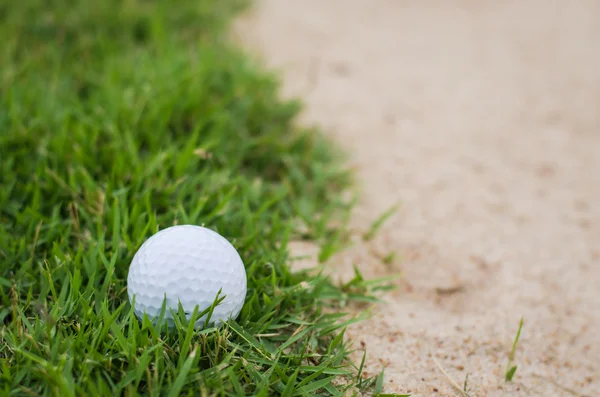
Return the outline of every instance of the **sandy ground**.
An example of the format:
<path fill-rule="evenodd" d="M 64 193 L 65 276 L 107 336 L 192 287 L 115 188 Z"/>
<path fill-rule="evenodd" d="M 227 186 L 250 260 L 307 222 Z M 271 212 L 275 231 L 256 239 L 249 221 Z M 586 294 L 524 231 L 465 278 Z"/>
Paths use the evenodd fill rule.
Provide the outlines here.
<path fill-rule="evenodd" d="M 368 350 L 367 374 L 372 375 L 385 366 L 385 392 L 411 393 L 415 396 L 458 395 L 434 362 L 434 358 L 461 387 L 468 373 L 470 396 L 600 396 L 600 1 L 553 1 L 293 0 L 261 0 L 239 26 L 242 38 L 267 64 L 283 72 L 286 94 L 302 96 L 308 104 L 303 120 L 319 125 L 349 152 L 361 184 L 362 197 L 351 226 L 364 231 L 381 212 L 399 201 L 403 206 L 372 243 L 359 243 L 330 261 L 345 272 L 355 263 L 371 277 L 403 272 L 399 290 L 389 295 L 372 320 L 354 328 L 347 335 Z M 513 383 L 503 381 L 509 352 L 521 315 L 526 320 L 515 360 L 519 367 Z M 400 258 L 388 266 L 379 258 L 395 251 Z"/>

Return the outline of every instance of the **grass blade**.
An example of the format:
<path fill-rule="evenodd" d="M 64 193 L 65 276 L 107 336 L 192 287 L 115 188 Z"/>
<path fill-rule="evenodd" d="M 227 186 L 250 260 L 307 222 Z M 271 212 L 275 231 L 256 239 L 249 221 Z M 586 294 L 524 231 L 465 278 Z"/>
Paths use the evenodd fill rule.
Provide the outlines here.
<path fill-rule="evenodd" d="M 393 216 L 397 211 L 400 207 L 400 204 L 396 204 L 391 207 L 382 213 L 371 225 L 368 231 L 363 235 L 363 240 L 367 241 L 371 240 L 387 220 Z"/>
<path fill-rule="evenodd" d="M 186 382 L 188 374 L 190 371 L 195 360 L 196 352 L 196 348 L 194 348 L 190 354 L 186 359 L 178 372 L 178 374 L 168 394 L 168 397 L 175 397 L 179 396 L 182 389 Z"/>
<path fill-rule="evenodd" d="M 517 332 L 515 338 L 513 342 L 511 351 L 509 355 L 509 358 L 505 375 L 505 380 L 508 382 L 512 381 L 517 369 L 517 366 L 512 366 L 512 362 L 514 361 L 514 357 L 516 352 L 517 345 L 520 338 L 521 332 L 523 325 L 523 318 L 521 318 L 519 324 Z"/>

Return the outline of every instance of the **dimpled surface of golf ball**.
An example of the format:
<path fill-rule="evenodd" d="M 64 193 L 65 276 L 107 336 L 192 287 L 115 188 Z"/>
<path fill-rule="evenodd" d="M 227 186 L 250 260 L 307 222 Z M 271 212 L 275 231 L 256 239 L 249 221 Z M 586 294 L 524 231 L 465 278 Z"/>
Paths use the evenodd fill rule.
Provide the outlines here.
<path fill-rule="evenodd" d="M 141 319 L 145 313 L 154 321 L 159 318 L 164 300 L 166 299 L 166 312 L 164 317 L 169 325 L 173 325 L 173 317 L 171 310 L 177 314 L 179 301 L 189 319 L 197 305 L 199 313 L 212 305 L 220 289 L 222 290 L 220 297 L 225 296 L 224 300 L 214 308 L 210 321 L 218 326 L 231 317 L 236 318 L 240 312 L 244 303 L 247 286 L 246 272 L 242 261 L 236 249 L 221 235 L 207 228 L 191 225 L 181 225 L 167 228 L 155 234 L 142 245 L 135 255 L 130 266 L 127 281 L 127 287 L 130 303 L 135 295 L 134 312 Z M 198 328 L 203 326 L 206 316 L 202 316 L 194 325 Z"/>

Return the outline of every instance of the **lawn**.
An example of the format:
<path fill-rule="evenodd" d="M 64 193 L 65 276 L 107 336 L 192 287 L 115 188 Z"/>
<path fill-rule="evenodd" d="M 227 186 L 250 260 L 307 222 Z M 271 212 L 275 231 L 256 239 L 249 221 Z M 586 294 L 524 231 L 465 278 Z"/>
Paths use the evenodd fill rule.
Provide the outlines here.
<path fill-rule="evenodd" d="M 360 275 L 341 286 L 324 275 L 320 266 L 304 272 L 291 272 L 288 242 L 303 239 L 319 243 L 322 262 L 343 246 L 350 205 L 341 195 L 352 180 L 336 149 L 316 131 L 295 126 L 300 103 L 279 99 L 277 79 L 227 40 L 228 23 L 246 4 L 233 0 L 139 1 L 32 0 L 0 4 L 0 298 L 0 395 L 96 395 L 285 396 L 342 395 L 373 386 L 376 380 L 361 377 L 359 365 L 347 359 L 351 346 L 343 337 L 344 327 L 358 318 L 342 313 L 354 302 L 373 302 L 372 291 L 378 285 L 364 281 Z M 193 329 L 183 315 L 172 329 L 137 320 L 127 298 L 126 280 L 129 264 L 140 245 L 155 232 L 175 224 L 200 224 L 222 233 L 240 253 L 248 273 L 248 292 L 241 316 L 219 328 Z"/>

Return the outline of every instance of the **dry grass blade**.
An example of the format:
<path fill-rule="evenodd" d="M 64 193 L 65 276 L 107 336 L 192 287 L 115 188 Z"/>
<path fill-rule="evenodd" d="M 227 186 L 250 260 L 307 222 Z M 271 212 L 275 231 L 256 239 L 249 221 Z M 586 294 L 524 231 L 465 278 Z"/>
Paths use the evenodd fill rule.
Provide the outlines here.
<path fill-rule="evenodd" d="M 432 355 L 432 359 L 438 368 L 442 373 L 448 380 L 451 385 L 458 393 L 464 397 L 470 397 L 470 395 L 461 388 L 458 384 L 444 369 L 436 359 Z"/>

